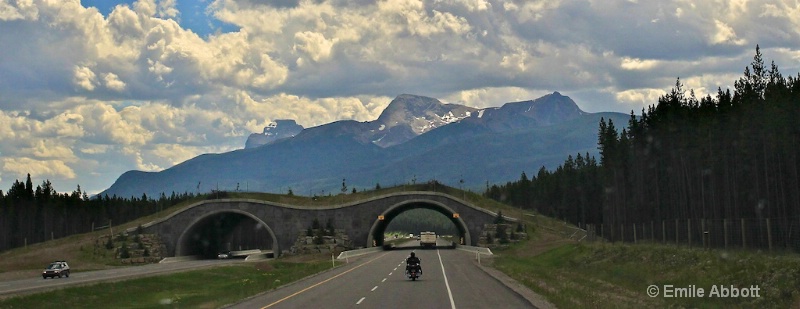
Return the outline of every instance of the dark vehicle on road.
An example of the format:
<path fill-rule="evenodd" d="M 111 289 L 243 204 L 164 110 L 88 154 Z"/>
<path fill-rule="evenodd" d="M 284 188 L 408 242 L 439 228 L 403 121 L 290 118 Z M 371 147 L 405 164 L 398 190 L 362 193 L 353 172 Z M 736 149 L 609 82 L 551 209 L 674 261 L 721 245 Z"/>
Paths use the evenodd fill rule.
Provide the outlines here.
<path fill-rule="evenodd" d="M 220 252 L 217 257 L 219 259 L 228 259 L 232 257 L 232 255 L 231 251 L 222 251 L 224 252 Z"/>
<path fill-rule="evenodd" d="M 422 275 L 422 270 L 420 265 L 421 261 L 418 257 L 416 257 L 414 252 L 411 252 L 409 257 L 406 260 L 406 276 L 414 281 Z"/>
<path fill-rule="evenodd" d="M 70 272 L 70 268 L 66 261 L 55 261 L 47 266 L 47 267 L 42 273 L 43 279 L 59 277 L 60 278 L 65 277 L 69 277 Z"/>

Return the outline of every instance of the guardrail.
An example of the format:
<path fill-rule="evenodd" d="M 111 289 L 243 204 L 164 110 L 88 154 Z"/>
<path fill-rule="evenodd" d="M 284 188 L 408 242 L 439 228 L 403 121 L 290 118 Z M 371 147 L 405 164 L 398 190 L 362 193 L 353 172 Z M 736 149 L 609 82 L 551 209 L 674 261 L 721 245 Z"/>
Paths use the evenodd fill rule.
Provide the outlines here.
<path fill-rule="evenodd" d="M 244 256 L 254 255 L 263 253 L 263 251 L 259 249 L 253 249 L 251 250 L 244 250 L 234 251 L 230 251 L 230 255 L 233 257 Z"/>
<path fill-rule="evenodd" d="M 337 258 L 338 259 L 340 260 L 345 259 L 352 257 L 363 255 L 376 252 L 383 251 L 383 247 L 371 247 L 369 248 L 365 248 L 345 251 L 341 252 Z"/>
<path fill-rule="evenodd" d="M 479 247 L 463 245 L 458 245 L 457 244 L 456 249 L 464 251 L 471 252 L 478 254 L 487 255 L 493 255 L 492 251 L 488 248 L 483 247 Z"/>
<path fill-rule="evenodd" d="M 202 259 L 198 256 L 192 255 L 189 256 L 168 257 L 163 258 L 159 263 L 167 263 L 185 261 L 189 261 Z"/>

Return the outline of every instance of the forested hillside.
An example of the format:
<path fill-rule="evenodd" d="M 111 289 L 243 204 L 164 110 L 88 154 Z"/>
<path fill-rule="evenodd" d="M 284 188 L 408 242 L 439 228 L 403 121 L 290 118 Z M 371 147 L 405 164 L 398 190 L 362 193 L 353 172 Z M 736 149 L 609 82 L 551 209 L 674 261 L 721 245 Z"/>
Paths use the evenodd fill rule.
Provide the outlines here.
<path fill-rule="evenodd" d="M 685 90 L 679 79 L 671 90 L 637 117 L 632 113 L 626 128 L 619 131 L 613 121 L 600 121 L 598 133 L 599 161 L 587 155 L 567 158 L 564 164 L 552 171 L 541 169 L 530 179 L 523 173 L 520 180 L 489 188 L 486 193 L 488 197 L 542 212 L 582 226 L 589 224 L 597 234 L 604 233 L 605 238 L 631 240 L 645 235 L 660 240 L 700 241 L 702 237 L 714 236 L 720 246 L 738 242 L 743 246 L 773 246 L 800 247 L 800 162 L 797 151 L 800 140 L 800 76 L 783 77 L 774 62 L 766 67 L 758 46 L 752 63 L 735 83 L 734 91 L 718 89 L 715 96 L 696 97 L 693 90 Z"/>
<path fill-rule="evenodd" d="M 386 232 L 399 232 L 403 234 L 413 234 L 418 235 L 423 231 L 432 231 L 439 235 L 458 235 L 458 230 L 448 217 L 434 210 L 426 209 L 412 209 L 399 215 L 390 222 L 386 228 Z"/>
<path fill-rule="evenodd" d="M 108 228 L 110 224 L 116 225 L 134 220 L 157 212 L 193 197 L 192 194 L 185 193 L 181 195 L 172 194 L 171 196 L 161 195 L 157 200 L 144 195 L 140 198 L 125 199 L 116 197 L 101 196 L 90 199 L 79 187 L 71 193 L 57 193 L 48 179 L 34 188 L 30 174 L 24 182 L 17 180 L 5 195 L 0 189 L 0 251 L 75 234 L 90 232 L 94 229 Z"/>

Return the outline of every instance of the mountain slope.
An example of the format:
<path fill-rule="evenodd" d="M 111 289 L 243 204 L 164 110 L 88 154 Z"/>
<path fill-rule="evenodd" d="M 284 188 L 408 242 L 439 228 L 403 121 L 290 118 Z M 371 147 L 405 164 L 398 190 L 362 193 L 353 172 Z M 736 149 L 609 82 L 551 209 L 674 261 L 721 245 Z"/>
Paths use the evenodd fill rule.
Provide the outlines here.
<path fill-rule="evenodd" d="M 509 103 L 497 108 L 481 110 L 454 104 L 443 104 L 436 99 L 407 95 L 397 96 L 377 120 L 369 122 L 341 121 L 302 130 L 293 137 L 276 140 L 264 145 L 220 154 L 201 155 L 160 172 L 151 173 L 135 171 L 126 172 L 108 189 L 101 193 L 126 197 L 176 192 L 207 192 L 213 190 L 241 190 L 275 192 L 285 192 L 290 188 L 298 194 L 338 193 L 344 178 L 350 188 L 373 188 L 376 184 L 389 185 L 436 179 L 454 186 L 462 184 L 467 188 L 482 190 L 485 184 L 515 180 L 524 171 L 532 174 L 542 166 L 553 168 L 562 163 L 568 155 L 597 153 L 596 141 L 599 119 L 603 117 L 624 124 L 630 116 L 619 113 L 585 113 L 568 97 L 554 93 L 535 100 Z"/>
<path fill-rule="evenodd" d="M 466 132 L 447 126 L 391 149 L 392 153 L 387 158 L 397 159 L 374 171 L 365 171 L 356 178 L 371 179 L 398 179 L 397 183 L 409 182 L 413 177 L 420 181 L 434 179 L 457 187 L 462 179 L 465 188 L 483 190 L 487 181 L 491 184 L 517 180 L 522 172 L 532 175 L 542 166 L 552 169 L 563 163 L 568 155 L 587 154 L 597 156 L 596 136 L 600 118 L 611 119 L 617 123 L 624 123 L 630 116 L 620 113 L 597 113 L 583 115 L 557 125 L 496 133 L 474 127 L 464 127 L 472 131 Z M 363 187 L 369 187 L 371 183 L 365 183 Z M 452 133 L 459 130 L 460 135 Z"/>
<path fill-rule="evenodd" d="M 277 120 L 265 127 L 262 133 L 254 133 L 249 135 L 244 148 L 253 148 L 272 143 L 278 140 L 292 137 L 301 132 L 304 128 L 293 120 Z"/>

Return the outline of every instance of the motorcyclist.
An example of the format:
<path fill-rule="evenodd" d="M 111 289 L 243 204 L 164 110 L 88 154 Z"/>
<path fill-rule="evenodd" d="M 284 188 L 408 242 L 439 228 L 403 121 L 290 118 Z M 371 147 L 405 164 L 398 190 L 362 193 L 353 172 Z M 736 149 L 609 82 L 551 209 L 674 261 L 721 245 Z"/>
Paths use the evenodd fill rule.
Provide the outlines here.
<path fill-rule="evenodd" d="M 416 265 L 420 275 L 422 274 L 421 261 L 419 257 L 416 257 L 414 252 L 411 252 L 409 257 L 406 260 L 406 272 L 408 273 L 410 269 L 411 265 Z"/>

